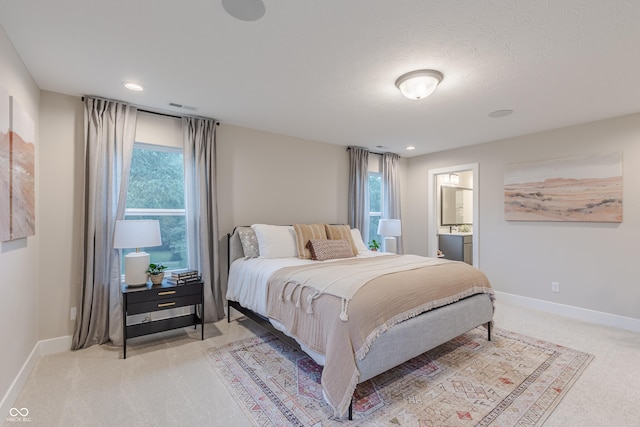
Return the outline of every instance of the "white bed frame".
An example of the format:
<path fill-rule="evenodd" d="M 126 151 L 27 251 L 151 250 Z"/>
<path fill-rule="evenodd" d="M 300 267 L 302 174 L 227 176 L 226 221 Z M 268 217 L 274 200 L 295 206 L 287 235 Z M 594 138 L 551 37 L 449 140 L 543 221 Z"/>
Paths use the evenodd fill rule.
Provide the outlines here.
<path fill-rule="evenodd" d="M 487 294 L 478 294 L 448 305 L 429 311 L 400 323 L 381 335 L 371 346 L 369 351 L 363 360 L 356 363 L 360 373 L 359 382 L 364 382 L 384 372 L 469 331 L 481 325 L 486 325 L 488 332 L 488 340 L 491 340 L 491 328 L 493 316 L 493 304 Z M 292 338 L 287 336 L 272 326 L 268 319 L 242 306 L 237 301 L 228 301 L 227 314 L 230 323 L 230 309 L 233 308 L 266 327 L 276 335 L 302 351 L 298 343 Z M 228 236 L 228 267 L 235 260 L 245 256 L 236 227 Z M 349 406 L 349 419 L 352 419 L 352 407 Z"/>

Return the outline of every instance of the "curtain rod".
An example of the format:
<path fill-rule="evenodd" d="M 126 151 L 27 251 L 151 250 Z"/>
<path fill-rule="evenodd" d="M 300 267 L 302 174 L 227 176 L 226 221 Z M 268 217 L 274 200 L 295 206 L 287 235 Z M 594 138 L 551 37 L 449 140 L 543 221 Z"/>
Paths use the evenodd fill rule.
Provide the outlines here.
<path fill-rule="evenodd" d="M 385 154 L 386 153 L 381 152 L 377 152 L 371 151 L 367 149 L 367 150 L 369 153 L 370 154 L 379 155 L 381 156 Z M 346 151 L 350 151 L 351 148 L 365 148 L 363 147 L 356 147 L 348 146 L 346 149 Z M 386 152 L 388 153 L 386 154 L 396 154 L 394 153 Z"/>
<path fill-rule="evenodd" d="M 201 116 L 187 115 L 180 115 L 168 113 L 154 111 L 148 110 L 143 107 L 133 104 L 128 104 L 136 107 L 138 111 L 152 114 L 174 118 L 180 119 L 184 117 L 200 118 L 202 119 L 213 120 L 218 127 L 221 124 L 218 120 L 206 117 Z M 89 97 L 102 100 L 114 102 L 125 103 L 125 102 L 103 97 L 95 96 L 89 96 Z M 85 99 L 85 95 L 80 98 L 84 101 Z"/>

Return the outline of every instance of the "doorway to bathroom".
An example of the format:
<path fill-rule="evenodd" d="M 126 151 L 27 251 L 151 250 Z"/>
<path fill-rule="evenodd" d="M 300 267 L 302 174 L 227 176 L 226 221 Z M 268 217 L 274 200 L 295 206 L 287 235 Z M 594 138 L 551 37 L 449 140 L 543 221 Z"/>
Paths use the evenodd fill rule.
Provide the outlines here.
<path fill-rule="evenodd" d="M 479 267 L 479 226 L 478 163 L 473 163 L 429 170 L 428 197 L 429 204 L 428 233 L 428 256 L 439 257 L 467 262 L 475 267 Z"/>

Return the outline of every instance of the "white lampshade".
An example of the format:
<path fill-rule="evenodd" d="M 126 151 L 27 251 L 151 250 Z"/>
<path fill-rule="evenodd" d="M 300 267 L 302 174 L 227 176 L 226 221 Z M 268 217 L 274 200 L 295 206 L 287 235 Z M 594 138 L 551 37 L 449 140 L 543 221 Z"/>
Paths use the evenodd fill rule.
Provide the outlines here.
<path fill-rule="evenodd" d="M 158 220 L 121 220 L 116 222 L 114 238 L 114 248 L 131 248 L 152 247 L 162 245 L 159 222 Z"/>
<path fill-rule="evenodd" d="M 386 237 L 392 237 L 401 236 L 401 221 L 398 219 L 380 219 L 377 232 L 380 235 Z"/>
<path fill-rule="evenodd" d="M 159 221 L 155 220 L 122 220 L 116 222 L 114 237 L 114 248 L 118 249 L 129 248 L 136 248 L 136 252 L 129 253 L 125 257 L 125 284 L 132 286 L 138 286 L 147 284 L 147 271 L 150 261 L 149 253 L 139 251 L 139 248 L 144 247 L 162 246 Z"/>
<path fill-rule="evenodd" d="M 443 75 L 439 71 L 433 70 L 417 70 L 404 74 L 397 79 L 395 84 L 404 96 L 410 99 L 418 100 L 427 97 L 434 92 L 439 83 L 443 80 Z"/>

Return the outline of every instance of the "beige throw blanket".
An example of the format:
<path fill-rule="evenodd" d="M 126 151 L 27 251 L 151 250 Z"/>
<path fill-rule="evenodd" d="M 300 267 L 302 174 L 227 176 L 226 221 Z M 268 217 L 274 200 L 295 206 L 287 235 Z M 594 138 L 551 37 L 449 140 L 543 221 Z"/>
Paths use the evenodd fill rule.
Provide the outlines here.
<path fill-rule="evenodd" d="M 335 416 L 341 417 L 346 412 L 357 383 L 359 374 L 356 363 L 364 358 L 374 340 L 384 332 L 398 323 L 427 311 L 478 293 L 488 293 L 493 300 L 493 292 L 485 274 L 462 262 L 446 262 L 441 264 L 417 268 L 380 276 L 369 281 L 355 293 L 350 303 L 348 323 L 339 319 L 342 308 L 341 298 L 328 294 L 317 295 L 312 314 L 295 303 L 313 296 L 315 292 L 311 284 L 299 290 L 299 295 L 293 295 L 290 301 L 280 301 L 287 283 L 271 280 L 280 274 L 276 274 L 269 280 L 267 302 L 267 315 L 283 324 L 291 335 L 313 350 L 325 356 L 325 366 L 322 373 L 321 382 L 329 404 L 333 407 Z M 296 269 L 300 267 L 287 267 L 281 270 Z"/>
<path fill-rule="evenodd" d="M 270 279 L 274 283 L 285 283 L 279 299 L 288 301 L 295 300 L 296 307 L 302 307 L 301 294 L 305 287 L 312 287 L 313 293 L 306 298 L 306 309 L 309 314 L 313 314 L 313 301 L 323 294 L 328 294 L 341 298 L 341 306 L 340 319 L 348 322 L 348 307 L 349 303 L 357 291 L 369 281 L 379 276 L 448 262 L 437 258 L 427 258 L 414 255 L 385 255 L 372 258 L 353 258 L 335 262 L 283 268 L 275 272 Z"/>

